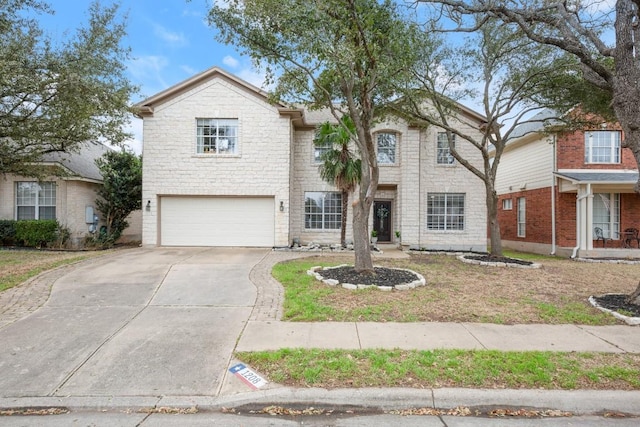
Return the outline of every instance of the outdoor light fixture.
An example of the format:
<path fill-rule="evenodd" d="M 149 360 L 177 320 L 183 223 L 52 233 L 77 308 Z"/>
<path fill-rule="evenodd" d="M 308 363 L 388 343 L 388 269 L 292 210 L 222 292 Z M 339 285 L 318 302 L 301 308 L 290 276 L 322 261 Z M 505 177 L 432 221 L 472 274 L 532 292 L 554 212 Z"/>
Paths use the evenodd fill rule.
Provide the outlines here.
<path fill-rule="evenodd" d="M 152 201 L 148 200 L 146 206 L 146 211 L 150 212 L 149 211 L 151 210 L 151 202 Z"/>
<path fill-rule="evenodd" d="M 280 202 L 279 209 L 281 212 L 284 211 L 284 202 L 281 200 Z"/>

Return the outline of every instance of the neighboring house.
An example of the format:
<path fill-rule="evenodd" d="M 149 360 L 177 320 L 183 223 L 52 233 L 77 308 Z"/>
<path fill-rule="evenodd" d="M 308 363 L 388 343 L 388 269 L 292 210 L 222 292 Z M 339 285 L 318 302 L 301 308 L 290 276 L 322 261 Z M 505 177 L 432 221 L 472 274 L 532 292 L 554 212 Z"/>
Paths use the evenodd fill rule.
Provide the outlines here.
<path fill-rule="evenodd" d="M 270 103 L 267 93 L 218 68 L 214 67 L 137 104 L 138 115 L 143 118 L 144 139 L 143 152 L 143 244 L 167 246 L 239 246 L 276 247 L 290 246 L 296 238 L 304 245 L 312 242 L 324 244 L 340 243 L 341 193 L 321 179 L 318 170 L 322 149 L 313 146 L 315 127 L 326 120 L 333 120 L 326 111 L 308 111 Z M 443 135 L 436 128 L 420 129 L 396 120 L 378 124 L 375 130 L 380 168 L 380 178 L 373 211 L 371 228 L 378 231 L 379 242 L 392 241 L 400 230 L 403 245 L 433 249 L 486 250 L 486 220 L 483 183 L 462 166 L 452 161 Z M 483 120 L 478 114 L 460 107 L 465 121 L 477 124 L 475 129 L 465 127 L 464 132 L 476 132 Z M 480 164 L 481 156 L 470 146 L 459 144 L 462 153 Z M 350 211 L 346 239 L 352 239 Z"/>
<path fill-rule="evenodd" d="M 534 122 L 519 129 L 520 135 L 509 142 L 502 156 L 496 180 L 496 188 L 499 195 L 499 219 L 504 247 L 541 253 L 552 253 L 564 256 L 601 256 L 615 252 L 617 256 L 638 256 L 637 241 L 631 241 L 634 250 L 624 247 L 628 243 L 623 232 L 628 228 L 640 228 L 640 197 L 632 190 L 638 178 L 637 165 L 630 150 L 621 148 L 622 133 L 619 126 L 603 123 L 595 128 L 569 132 L 544 132 L 546 120 L 551 114 L 547 111 L 533 118 Z M 599 238 L 596 232 L 601 230 L 606 242 Z"/>
<path fill-rule="evenodd" d="M 52 176 L 39 179 L 8 174 L 0 179 L 0 219 L 25 220 L 34 220 L 54 219 L 71 232 L 71 246 L 79 247 L 90 230 L 97 230 L 103 223 L 95 206 L 96 192 L 102 182 L 102 176 L 94 161 L 111 148 L 99 143 L 85 143 L 78 152 L 68 153 L 52 153 L 46 154 L 42 163 L 43 168 L 61 168 L 64 173 L 60 176 Z M 140 228 L 125 229 L 126 240 L 140 240 Z M 131 217 L 131 224 L 140 223 L 135 213 Z M 98 217 L 98 224 L 93 224 L 93 215 Z"/>

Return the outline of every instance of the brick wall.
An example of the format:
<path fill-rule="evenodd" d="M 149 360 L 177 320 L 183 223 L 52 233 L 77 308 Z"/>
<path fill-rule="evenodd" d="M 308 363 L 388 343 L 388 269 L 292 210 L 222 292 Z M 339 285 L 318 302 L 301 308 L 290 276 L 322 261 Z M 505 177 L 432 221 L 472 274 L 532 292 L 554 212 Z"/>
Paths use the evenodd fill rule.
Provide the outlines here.
<path fill-rule="evenodd" d="M 621 152 L 622 156 L 620 164 L 589 164 L 585 163 L 585 132 L 581 131 L 577 131 L 570 134 L 563 134 L 558 136 L 557 143 L 557 165 L 558 169 L 637 169 L 637 164 L 630 149 L 624 147 Z M 610 127 L 609 130 L 618 130 L 620 128 Z"/>
<path fill-rule="evenodd" d="M 501 236 L 503 240 L 551 244 L 552 240 L 550 187 L 543 189 L 511 193 L 500 196 L 498 215 L 501 228 Z M 576 193 L 559 193 L 556 188 L 556 244 L 560 247 L 574 247 L 576 243 Z M 621 216 L 620 231 L 630 227 L 640 228 L 640 196 L 634 193 L 622 193 L 620 204 Z M 517 197 L 526 197 L 526 234 L 525 238 L 517 236 Z M 505 197 L 512 199 L 513 210 L 502 210 L 502 201 Z"/>
<path fill-rule="evenodd" d="M 523 241 L 539 243 L 547 243 L 551 242 L 551 213 L 550 209 L 551 203 L 551 190 L 549 186 L 546 188 L 515 192 L 499 196 L 498 217 L 501 229 L 501 237 L 505 240 Z M 517 222 L 518 200 L 519 197 L 524 197 L 526 201 L 525 237 L 517 237 Z M 512 199 L 512 210 L 502 210 L 502 199 Z"/>

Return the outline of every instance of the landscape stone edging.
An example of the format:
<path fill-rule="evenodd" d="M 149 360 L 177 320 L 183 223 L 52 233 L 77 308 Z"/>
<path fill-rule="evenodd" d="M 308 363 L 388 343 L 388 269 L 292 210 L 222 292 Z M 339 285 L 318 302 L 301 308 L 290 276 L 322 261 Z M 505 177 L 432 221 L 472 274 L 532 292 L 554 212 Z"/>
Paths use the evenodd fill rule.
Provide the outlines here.
<path fill-rule="evenodd" d="M 594 307 L 600 310 L 611 314 L 618 319 L 623 321 L 629 325 L 634 326 L 640 326 L 640 317 L 632 317 L 626 316 L 617 312 L 613 310 L 608 309 L 598 304 L 594 296 L 590 296 L 588 300 Z M 617 294 L 603 294 L 606 295 L 619 295 Z"/>
<path fill-rule="evenodd" d="M 469 259 L 465 258 L 465 254 L 457 255 L 457 259 L 465 263 L 484 266 L 501 267 L 511 268 L 532 269 L 538 269 L 543 266 L 539 263 L 533 263 L 529 265 L 525 265 L 516 263 L 494 262 L 481 261 L 477 260 Z"/>
<path fill-rule="evenodd" d="M 574 258 L 574 261 L 580 262 L 591 263 L 599 263 L 622 264 L 626 264 L 633 265 L 640 264 L 640 260 L 618 259 L 607 259 L 587 258 Z"/>
<path fill-rule="evenodd" d="M 401 291 L 413 289 L 419 286 L 426 286 L 426 279 L 420 274 L 412 270 L 399 268 L 391 268 L 397 270 L 410 272 L 418 277 L 418 279 L 412 282 L 394 286 L 384 286 L 360 284 L 343 283 L 341 284 L 336 279 L 326 279 L 318 272 L 324 269 L 334 269 L 344 267 L 350 267 L 350 264 L 341 264 L 341 265 L 330 267 L 315 266 L 307 270 L 307 274 L 316 278 L 316 280 L 320 281 L 330 286 L 336 286 L 340 285 L 342 288 L 351 290 L 366 289 L 374 287 L 381 291 L 391 291 L 395 289 Z M 373 266 L 375 267 L 388 268 L 390 267 Z"/>

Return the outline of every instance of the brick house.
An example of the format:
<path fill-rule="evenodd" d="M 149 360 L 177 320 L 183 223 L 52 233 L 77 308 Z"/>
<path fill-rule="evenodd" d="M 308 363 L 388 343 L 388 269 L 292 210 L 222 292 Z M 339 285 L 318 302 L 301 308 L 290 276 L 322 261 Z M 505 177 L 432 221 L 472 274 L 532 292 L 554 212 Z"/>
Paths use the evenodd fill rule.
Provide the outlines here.
<path fill-rule="evenodd" d="M 530 123 L 517 130 L 521 136 L 511 140 L 504 151 L 496 179 L 496 189 L 499 195 L 499 219 L 504 247 L 520 250 L 565 256 L 601 256 L 605 254 L 619 256 L 637 256 L 637 242 L 626 240 L 624 230 L 631 227 L 640 228 L 640 197 L 632 190 L 638 178 L 637 166 L 630 149 L 621 148 L 622 133 L 619 126 L 604 123 L 596 128 L 564 133 L 543 132 L 549 112 L 542 112 Z M 597 237 L 599 229 L 606 241 Z"/>
<path fill-rule="evenodd" d="M 102 176 L 94 161 L 111 148 L 99 143 L 90 142 L 82 145 L 77 152 L 65 153 L 58 152 L 45 154 L 41 168 L 61 168 L 65 173 L 61 176 L 52 175 L 39 181 L 35 178 L 6 174 L 0 182 L 0 219 L 19 220 L 32 220 L 55 219 L 62 225 L 69 229 L 72 247 L 79 247 L 88 233 L 103 224 L 95 207 L 96 192 L 102 183 Z M 123 240 L 140 240 L 140 211 L 132 213 L 129 219 L 130 226 L 123 234 Z M 95 226 L 92 219 L 94 214 L 98 216 L 98 222 Z"/>
<path fill-rule="evenodd" d="M 176 246 L 254 246 L 259 247 L 288 246 L 297 238 L 303 245 L 312 242 L 324 244 L 340 243 L 341 193 L 320 178 L 318 171 L 322 149 L 313 146 L 314 133 L 317 125 L 331 119 L 327 111 L 311 111 L 270 103 L 267 93 L 215 66 L 137 104 L 137 115 L 143 119 L 143 245 Z M 435 249 L 461 249 L 486 250 L 486 219 L 483 183 L 462 166 L 452 161 L 442 132 L 435 128 L 419 129 L 398 120 L 380 122 L 375 130 L 380 166 L 380 178 L 370 227 L 378 231 L 379 242 L 392 241 L 397 230 L 401 233 L 403 245 Z M 477 132 L 483 118 L 476 113 L 461 107 L 458 122 L 465 132 Z M 459 144 L 464 155 L 480 163 L 482 158 L 472 147 Z M 350 211 L 346 238 L 352 239 Z"/>

